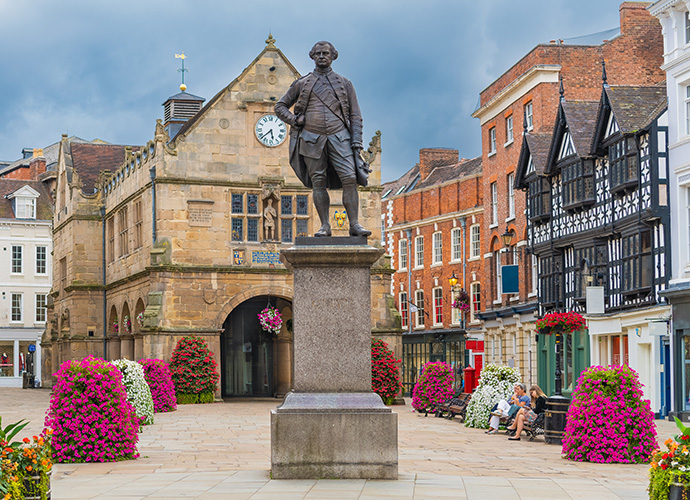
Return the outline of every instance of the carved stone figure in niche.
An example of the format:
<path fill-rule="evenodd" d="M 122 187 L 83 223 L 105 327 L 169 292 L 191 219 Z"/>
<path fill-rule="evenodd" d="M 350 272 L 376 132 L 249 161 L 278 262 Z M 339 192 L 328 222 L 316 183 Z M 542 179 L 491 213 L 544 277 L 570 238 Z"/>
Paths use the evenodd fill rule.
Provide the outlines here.
<path fill-rule="evenodd" d="M 273 206 L 273 201 L 272 197 L 268 197 L 268 198 L 264 200 L 265 207 L 263 211 L 264 227 L 264 240 L 271 241 L 275 241 L 275 219 L 277 215 L 277 211 Z"/>

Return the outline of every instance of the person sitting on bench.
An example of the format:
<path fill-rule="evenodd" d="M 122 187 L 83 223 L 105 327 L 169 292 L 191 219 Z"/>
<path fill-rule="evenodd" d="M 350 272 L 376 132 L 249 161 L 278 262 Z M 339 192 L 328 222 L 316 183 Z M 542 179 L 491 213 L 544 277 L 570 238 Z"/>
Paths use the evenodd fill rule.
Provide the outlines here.
<path fill-rule="evenodd" d="M 497 409 L 491 412 L 490 427 L 486 432 L 488 434 L 496 434 L 498 431 L 499 423 L 501 418 L 506 418 L 530 404 L 530 399 L 526 392 L 526 386 L 522 383 L 517 383 L 514 387 L 514 394 L 509 401 L 501 400 L 497 405 Z"/>
<path fill-rule="evenodd" d="M 514 437 L 510 437 L 509 440 L 519 441 L 524 425 L 526 424 L 530 426 L 534 423 L 538 416 L 545 411 L 547 399 L 546 395 L 537 384 L 531 386 L 529 392 L 531 399 L 531 408 L 523 408 L 518 411 L 512 426 L 507 427 L 507 431 Z"/>

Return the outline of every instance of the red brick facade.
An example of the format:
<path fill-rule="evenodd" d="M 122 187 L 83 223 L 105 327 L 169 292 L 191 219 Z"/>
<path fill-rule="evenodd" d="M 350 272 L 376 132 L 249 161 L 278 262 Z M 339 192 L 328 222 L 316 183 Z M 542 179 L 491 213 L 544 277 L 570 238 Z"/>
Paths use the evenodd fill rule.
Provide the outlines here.
<path fill-rule="evenodd" d="M 34 154 L 40 155 L 27 160 L 20 165 L 6 173 L 1 175 L 0 178 L 27 180 L 37 180 L 39 175 L 45 173 L 46 169 L 46 161 L 42 154 L 42 150 L 34 150 Z"/>
<path fill-rule="evenodd" d="M 481 295 L 483 283 L 483 248 L 472 247 L 472 232 L 476 231 L 477 243 L 482 229 L 481 165 L 479 159 L 458 161 L 458 151 L 446 149 L 424 149 L 420 151 L 419 175 L 413 188 L 408 191 L 416 176 L 405 175 L 401 180 L 383 185 L 382 215 L 385 229 L 384 247 L 392 257 L 392 265 L 395 270 L 392 281 L 392 293 L 402 314 L 405 308 L 401 304 L 401 294 L 408 294 L 408 268 L 410 275 L 412 301 L 416 302 L 419 292 L 423 293 L 425 313 L 423 323 L 415 312 L 411 314 L 413 331 L 424 331 L 440 329 L 460 329 L 462 316 L 453 313 L 451 305 L 453 300 L 449 279 L 454 272 L 458 280 L 456 287 L 471 292 L 473 283 L 476 294 Z M 466 328 L 480 328 L 481 324 L 473 313 L 466 313 Z M 408 250 L 407 265 L 400 253 L 401 242 L 407 247 L 407 231 L 411 232 L 411 246 Z M 417 265 L 417 243 L 423 240 L 423 264 Z M 401 182 L 408 183 L 402 193 L 395 195 L 402 187 Z M 405 330 L 410 329 L 405 316 L 402 322 Z M 440 253 L 434 246 L 439 240 L 441 244 Z"/>

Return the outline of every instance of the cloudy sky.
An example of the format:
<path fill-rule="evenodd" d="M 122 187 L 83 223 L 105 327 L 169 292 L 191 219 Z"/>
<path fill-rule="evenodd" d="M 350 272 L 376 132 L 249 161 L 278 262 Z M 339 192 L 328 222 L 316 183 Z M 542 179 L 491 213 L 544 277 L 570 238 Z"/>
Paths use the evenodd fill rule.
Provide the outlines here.
<path fill-rule="evenodd" d="M 152 0 L 101 2 L 90 0 L 0 0 L 0 160 L 18 160 L 22 147 L 42 147 L 59 141 L 61 133 L 122 144 L 141 144 L 152 138 L 156 118 L 162 118 L 162 102 L 178 91 L 180 75 L 174 53 L 186 53 L 188 91 L 209 99 L 237 76 L 262 49 L 270 31 L 281 49 L 303 75 L 314 67 L 307 54 L 313 43 L 324 38 L 333 42 L 341 54 L 333 69 L 351 79 L 356 87 L 365 122 L 365 140 L 381 129 L 383 146 L 382 180 L 394 180 L 417 162 L 420 147 L 450 147 L 459 149 L 461 157 L 470 158 L 481 154 L 479 121 L 470 117 L 477 105 L 480 92 L 537 44 L 599 32 L 619 26 L 618 0 L 375 0 L 323 1 Z"/>

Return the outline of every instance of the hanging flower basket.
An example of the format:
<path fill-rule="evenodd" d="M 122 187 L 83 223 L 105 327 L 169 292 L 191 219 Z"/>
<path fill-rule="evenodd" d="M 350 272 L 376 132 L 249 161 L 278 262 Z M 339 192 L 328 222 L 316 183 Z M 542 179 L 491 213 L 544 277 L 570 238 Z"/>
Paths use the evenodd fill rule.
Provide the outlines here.
<path fill-rule="evenodd" d="M 268 306 L 258 314 L 259 321 L 261 326 L 264 331 L 271 333 L 275 335 L 278 335 L 281 329 L 282 324 L 282 320 L 280 312 L 275 308 L 271 306 Z"/>
<path fill-rule="evenodd" d="M 117 320 L 113 322 L 112 329 L 113 333 L 119 333 L 119 326 Z"/>
<path fill-rule="evenodd" d="M 536 327 L 539 334 L 549 334 L 558 332 L 567 333 L 571 333 L 582 329 L 585 325 L 585 319 L 579 314 L 575 312 L 566 312 L 562 313 L 551 313 L 547 314 L 541 319 L 536 322 Z"/>
<path fill-rule="evenodd" d="M 470 299 L 469 295 L 464 289 L 459 291 L 456 297 L 456 300 L 452 303 L 452 307 L 460 310 L 461 311 L 466 312 L 470 310 L 470 303 L 469 305 Z"/>
<path fill-rule="evenodd" d="M 140 328 L 143 326 L 144 320 L 144 314 L 145 313 L 141 312 L 136 316 L 136 320 Z"/>
<path fill-rule="evenodd" d="M 130 334 L 131 333 L 132 325 L 131 321 L 129 317 L 130 316 L 124 316 L 123 320 L 124 328 L 124 332 L 128 334 Z"/>

